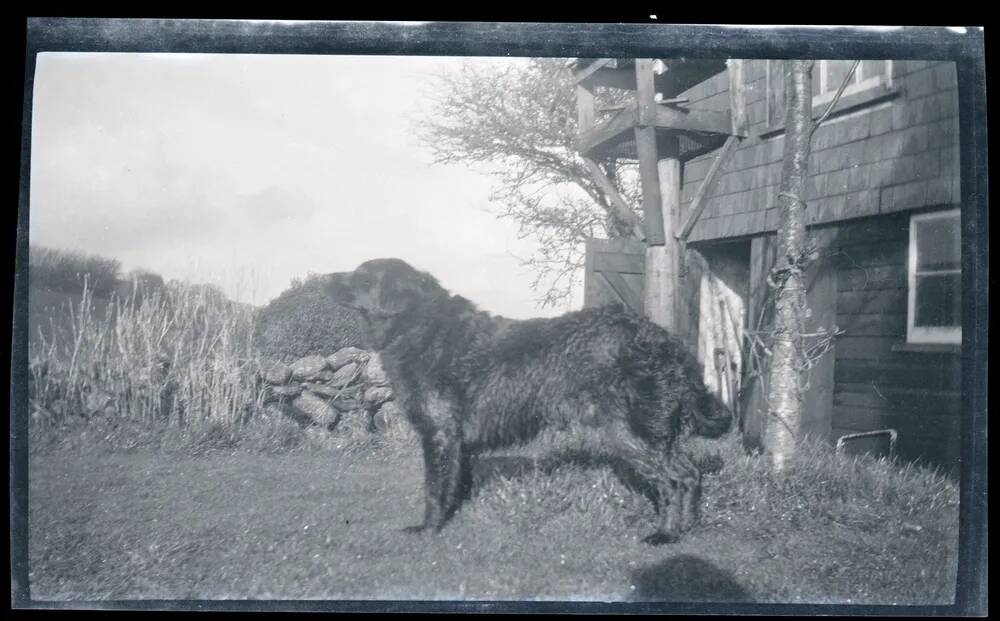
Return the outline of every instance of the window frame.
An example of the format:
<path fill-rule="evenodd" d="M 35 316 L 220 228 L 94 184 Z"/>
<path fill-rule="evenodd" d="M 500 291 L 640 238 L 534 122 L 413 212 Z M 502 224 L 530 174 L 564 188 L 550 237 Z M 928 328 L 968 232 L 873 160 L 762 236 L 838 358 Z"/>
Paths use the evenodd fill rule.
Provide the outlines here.
<path fill-rule="evenodd" d="M 889 59 L 877 61 L 885 63 L 885 71 L 873 76 L 861 79 L 862 69 L 865 62 L 870 62 L 876 59 L 854 59 L 850 60 L 836 59 L 816 60 L 816 67 L 819 71 L 820 93 L 813 95 L 813 106 L 828 104 L 833 98 L 840 85 L 840 80 L 835 84 L 827 84 L 828 78 L 827 71 L 829 62 L 834 61 L 853 62 L 853 60 L 860 60 L 860 64 L 852 76 L 854 82 L 847 85 L 841 97 L 848 97 L 853 94 L 882 87 L 887 89 L 892 87 L 893 61 Z"/>
<path fill-rule="evenodd" d="M 899 87 L 894 85 L 892 77 L 894 69 L 893 60 L 886 59 L 885 71 L 875 76 L 848 85 L 830 119 L 830 123 L 844 115 L 855 111 L 861 112 L 902 95 Z M 772 76 L 777 74 L 773 63 L 783 61 L 776 59 L 766 59 L 765 64 L 765 83 L 764 127 L 759 134 L 761 138 L 769 138 L 784 131 L 785 117 L 783 107 L 776 110 L 772 104 L 772 94 L 777 86 L 777 81 Z M 818 119 L 832 100 L 836 90 L 839 86 L 839 81 L 828 93 L 813 94 L 813 120 Z M 817 65 L 827 61 L 816 60 Z M 783 76 L 780 83 L 783 89 Z"/>
<path fill-rule="evenodd" d="M 961 210 L 956 208 L 910 215 L 907 267 L 907 336 L 906 340 L 907 344 L 960 345 L 962 341 L 962 327 L 960 322 L 958 326 L 915 326 L 916 283 L 918 276 L 933 274 L 962 274 L 961 263 L 957 269 L 927 271 L 917 274 L 917 223 L 930 220 L 955 217 L 961 227 Z"/>

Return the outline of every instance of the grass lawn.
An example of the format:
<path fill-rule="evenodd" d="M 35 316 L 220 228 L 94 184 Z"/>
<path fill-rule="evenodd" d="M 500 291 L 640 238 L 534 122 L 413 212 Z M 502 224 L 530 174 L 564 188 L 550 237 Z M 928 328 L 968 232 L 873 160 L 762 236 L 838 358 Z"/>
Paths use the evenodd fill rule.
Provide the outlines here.
<path fill-rule="evenodd" d="M 655 516 L 649 502 L 628 490 L 608 471 L 567 464 L 545 474 L 524 457 L 481 459 L 475 495 L 440 535 L 411 535 L 399 531 L 422 516 L 422 464 L 415 447 L 357 452 L 313 450 L 266 453 L 237 449 L 204 455 L 148 449 L 110 451 L 58 449 L 32 454 L 29 469 L 30 579 L 33 599 L 475 599 L 725 601 L 951 604 L 955 584 L 958 519 L 958 486 L 926 471 L 828 453 L 804 461 L 792 476 L 770 476 L 759 459 L 742 455 L 731 441 L 714 450 L 722 459 L 722 469 L 707 476 L 702 523 L 677 544 L 654 548 L 639 541 L 652 530 Z"/>

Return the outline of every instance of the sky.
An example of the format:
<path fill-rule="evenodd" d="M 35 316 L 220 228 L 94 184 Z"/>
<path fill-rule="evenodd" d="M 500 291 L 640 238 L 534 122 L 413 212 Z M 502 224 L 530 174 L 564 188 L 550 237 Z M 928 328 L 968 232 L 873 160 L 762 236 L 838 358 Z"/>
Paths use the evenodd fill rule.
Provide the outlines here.
<path fill-rule="evenodd" d="M 541 309 L 530 285 L 534 274 L 518 260 L 533 254 L 534 241 L 520 238 L 515 223 L 495 217 L 488 198 L 495 181 L 482 169 L 436 164 L 414 136 L 414 121 L 433 111 L 429 98 L 434 74 L 455 69 L 461 62 L 516 63 L 518 59 L 469 59 L 438 57 L 61 53 L 38 55 L 33 100 L 29 237 L 30 243 L 118 258 L 125 269 L 144 268 L 170 278 L 219 284 L 231 298 L 262 305 L 285 290 L 294 276 L 350 270 L 371 257 L 399 257 L 435 275 L 445 287 L 493 313 L 518 318 L 558 314 L 580 306 L 582 291 L 566 307 Z"/>

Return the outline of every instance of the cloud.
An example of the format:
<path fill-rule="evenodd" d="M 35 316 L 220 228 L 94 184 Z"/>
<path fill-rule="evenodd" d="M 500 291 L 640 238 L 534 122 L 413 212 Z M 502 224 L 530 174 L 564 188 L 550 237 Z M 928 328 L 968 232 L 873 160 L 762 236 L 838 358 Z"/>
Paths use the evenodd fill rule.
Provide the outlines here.
<path fill-rule="evenodd" d="M 425 112 L 428 76 L 464 60 L 452 58 L 44 53 L 37 64 L 32 130 L 31 241 L 116 256 L 128 267 L 142 266 L 172 278 L 218 283 L 231 294 L 259 304 L 280 293 L 293 277 L 349 269 L 376 256 L 398 256 L 435 273 L 444 284 L 492 311 L 522 317 L 536 315 L 530 276 L 513 257 L 531 254 L 531 241 L 519 240 L 513 223 L 494 218 L 488 202 L 492 179 L 462 166 L 435 166 L 414 139 L 412 119 Z M 253 295 L 235 291 L 254 278 Z M 487 58 L 476 62 L 511 62 Z"/>

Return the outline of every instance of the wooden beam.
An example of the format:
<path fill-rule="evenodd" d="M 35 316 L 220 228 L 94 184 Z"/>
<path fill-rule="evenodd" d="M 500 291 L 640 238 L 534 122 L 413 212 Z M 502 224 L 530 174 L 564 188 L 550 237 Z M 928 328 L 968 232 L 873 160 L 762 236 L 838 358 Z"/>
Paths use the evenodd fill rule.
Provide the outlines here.
<path fill-rule="evenodd" d="M 636 126 L 634 130 L 637 153 L 638 157 L 643 198 L 643 211 L 647 244 L 651 246 L 662 246 L 665 242 L 662 214 L 662 205 L 659 182 L 658 163 L 658 154 L 655 128 L 651 126 L 644 127 Z"/>
<path fill-rule="evenodd" d="M 677 237 L 682 243 L 686 241 L 707 203 L 705 198 L 715 181 L 719 171 L 739 140 L 736 136 L 729 136 L 723 146 L 718 156 L 711 166 L 690 204 L 685 222 L 680 228 Z"/>
<path fill-rule="evenodd" d="M 584 163 L 595 182 L 609 199 L 617 217 L 632 227 L 634 236 L 640 240 L 646 238 L 641 223 L 627 203 L 621 196 L 614 185 L 607 177 L 595 161 L 587 157 L 583 157 Z"/>
<path fill-rule="evenodd" d="M 655 86 L 654 59 L 636 59 L 635 64 L 636 94 L 636 102 L 638 106 L 638 123 L 641 127 L 656 125 L 657 117 L 655 97 L 656 91 Z"/>
<path fill-rule="evenodd" d="M 636 85 L 634 71 L 632 67 L 624 68 L 611 68 L 606 66 L 591 74 L 586 81 L 590 87 L 601 86 L 626 90 L 634 90 Z"/>
<path fill-rule="evenodd" d="M 622 134 L 636 126 L 654 126 L 661 130 L 665 129 L 672 130 L 728 136 L 732 127 L 731 116 L 729 112 L 692 109 L 681 109 L 674 106 L 653 103 L 651 107 L 646 108 L 649 118 L 647 123 L 642 123 L 640 109 L 636 102 L 631 102 L 619 111 L 579 135 L 577 142 L 577 149 L 585 155 L 606 144 L 627 141 L 629 137 Z"/>
<path fill-rule="evenodd" d="M 725 135 L 730 135 L 732 130 L 731 112 L 727 111 L 719 111 L 696 109 L 684 109 L 674 106 L 660 104 L 653 107 L 653 124 L 660 128 L 684 131 L 703 132 Z"/>
<path fill-rule="evenodd" d="M 611 271 L 619 273 L 638 274 L 640 275 L 644 273 L 644 258 L 643 254 L 629 254 L 597 251 L 593 253 L 592 263 L 594 271 Z"/>
<path fill-rule="evenodd" d="M 636 107 L 633 102 L 620 111 L 612 115 L 589 130 L 584 132 L 578 137 L 577 146 L 579 152 L 586 155 L 598 147 L 614 139 L 626 139 L 622 135 L 637 124 Z"/>
<path fill-rule="evenodd" d="M 573 71 L 574 82 L 578 85 L 596 72 L 615 61 L 611 58 L 600 58 L 595 60 L 583 69 Z"/>
<path fill-rule="evenodd" d="M 744 75 L 744 61 L 740 59 L 731 59 L 727 62 L 729 70 L 729 84 L 731 116 L 732 122 L 731 135 L 746 136 L 748 129 L 748 122 L 746 102 L 746 89 Z"/>
<path fill-rule="evenodd" d="M 658 180 L 660 185 L 661 207 L 665 241 L 664 247 L 655 249 L 664 251 L 663 268 L 660 297 L 662 320 L 658 322 L 674 334 L 680 336 L 682 332 L 680 308 L 680 245 L 675 239 L 676 228 L 679 220 L 681 177 L 681 162 L 679 158 L 679 140 L 675 137 L 668 137 L 659 144 L 661 158 L 658 162 Z"/>

